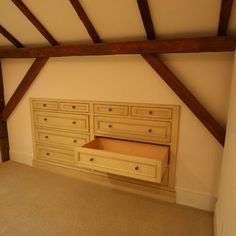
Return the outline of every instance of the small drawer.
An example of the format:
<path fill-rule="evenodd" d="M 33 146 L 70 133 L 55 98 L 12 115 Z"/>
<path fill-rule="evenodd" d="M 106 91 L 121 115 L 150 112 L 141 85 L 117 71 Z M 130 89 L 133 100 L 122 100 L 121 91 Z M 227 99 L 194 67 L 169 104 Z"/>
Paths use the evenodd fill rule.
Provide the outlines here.
<path fill-rule="evenodd" d="M 88 103 L 84 103 L 70 102 L 60 102 L 59 107 L 60 105 L 60 110 L 63 111 L 73 112 L 84 113 L 88 113 L 89 111 L 89 105 Z"/>
<path fill-rule="evenodd" d="M 132 106 L 131 109 L 131 116 L 136 117 L 146 118 L 151 119 L 172 119 L 172 110 L 171 108 L 159 107 L 150 107 L 136 106 Z"/>
<path fill-rule="evenodd" d="M 89 135 L 83 134 L 74 133 L 57 131 L 36 128 L 35 131 L 36 141 L 39 142 L 43 143 L 60 145 L 75 146 L 81 146 L 89 142 Z"/>
<path fill-rule="evenodd" d="M 49 110 L 54 111 L 58 110 L 58 105 L 57 101 L 49 101 L 37 100 L 33 100 L 32 103 L 33 109 L 38 110 L 36 109 L 43 110 Z"/>
<path fill-rule="evenodd" d="M 74 165 L 74 152 L 73 150 L 69 150 L 52 147 L 40 145 L 38 145 L 36 150 L 37 152 L 37 159 L 44 160 L 60 164 Z"/>
<path fill-rule="evenodd" d="M 113 137 L 114 136 L 116 137 L 127 138 L 135 140 L 140 139 L 148 141 L 154 141 L 159 142 L 170 143 L 171 139 L 171 122 L 161 121 L 153 121 L 139 120 L 120 118 L 106 117 L 96 116 L 94 117 L 95 127 L 95 134 L 99 134 L 106 135 Z"/>
<path fill-rule="evenodd" d="M 160 183 L 163 175 L 167 166 L 168 162 L 169 147 L 162 146 L 128 141 L 104 138 L 96 138 L 96 139 L 87 144 L 82 147 L 75 148 L 76 160 L 76 164 L 81 167 L 87 168 L 104 172 L 148 181 Z"/>
<path fill-rule="evenodd" d="M 93 107 L 93 112 L 96 114 L 101 114 L 114 115 L 127 116 L 128 114 L 128 106 L 120 105 L 104 104 L 94 104 Z"/>
<path fill-rule="evenodd" d="M 83 115 L 65 114 L 49 112 L 42 112 L 36 111 L 38 112 L 34 112 L 34 121 L 36 126 L 40 126 L 50 128 L 61 129 L 75 131 L 85 132 L 89 132 L 89 120 L 87 115 Z"/>

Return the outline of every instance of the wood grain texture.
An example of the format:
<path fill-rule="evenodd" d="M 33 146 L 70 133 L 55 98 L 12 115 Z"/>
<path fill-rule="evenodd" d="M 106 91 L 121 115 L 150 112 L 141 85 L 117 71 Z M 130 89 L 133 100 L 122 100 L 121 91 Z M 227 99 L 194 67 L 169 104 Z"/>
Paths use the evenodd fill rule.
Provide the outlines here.
<path fill-rule="evenodd" d="M 146 33 L 148 40 L 154 40 L 156 38 L 155 33 L 155 32 L 151 16 L 147 0 L 137 0 L 138 5 L 139 9 L 142 19 Z"/>
<path fill-rule="evenodd" d="M 148 54 L 149 55 L 142 55 L 143 57 L 149 64 L 160 76 L 168 85 L 182 100 L 197 117 L 205 126 L 210 132 L 219 142 L 222 146 L 224 145 L 225 135 L 225 129 L 221 127 L 218 123 L 210 114 L 200 103 L 191 93 L 179 80 L 161 61 L 157 56 Z"/>
<path fill-rule="evenodd" d="M 7 126 L 6 122 L 2 120 L 2 115 L 0 117 L 0 150 L 2 161 L 6 161 L 10 159 L 9 154 L 9 146 L 8 135 Z M 3 110 L 5 106 L 4 98 L 4 94 L 3 81 L 2 73 L 1 60 L 0 63 L 0 113 L 1 115 Z"/>
<path fill-rule="evenodd" d="M 23 2 L 24 1 L 18 0 L 11 0 L 18 8 L 28 19 L 37 29 L 48 41 L 52 45 L 58 45 L 58 42 L 56 40 L 47 30 L 40 22 L 32 13 L 28 8 Z"/>
<path fill-rule="evenodd" d="M 221 3 L 220 15 L 219 19 L 218 30 L 218 36 L 222 36 L 227 35 L 228 26 L 230 18 L 232 6 L 233 4 L 233 0 L 222 0 Z"/>
<path fill-rule="evenodd" d="M 80 0 L 70 0 L 71 3 L 73 7 L 80 19 L 82 21 L 94 43 L 100 43 L 102 42 L 99 36 L 91 22 L 83 8 L 79 1 Z"/>
<path fill-rule="evenodd" d="M 215 52 L 234 51 L 236 48 L 236 37 L 203 37 L 199 38 L 194 38 L 172 39 L 147 40 L 141 41 L 108 43 L 94 44 L 78 44 L 58 46 L 52 46 L 31 48 L 9 49 L 0 49 L 0 58 L 26 58 L 49 57 L 58 57 L 75 56 L 98 55 L 132 54 L 161 53 L 182 53 L 205 52 Z"/>
<path fill-rule="evenodd" d="M 0 33 L 15 46 L 18 48 L 22 48 L 25 46 L 22 44 L 11 34 L 1 25 L 0 26 Z"/>
<path fill-rule="evenodd" d="M 29 69 L 21 82 L 12 96 L 7 104 L 3 110 L 2 115 L 3 120 L 7 120 L 7 119 L 11 114 L 14 109 L 17 105 L 28 89 L 41 70 L 45 64 L 47 62 L 48 58 L 37 58 L 39 59 L 35 59 L 35 60 Z"/>

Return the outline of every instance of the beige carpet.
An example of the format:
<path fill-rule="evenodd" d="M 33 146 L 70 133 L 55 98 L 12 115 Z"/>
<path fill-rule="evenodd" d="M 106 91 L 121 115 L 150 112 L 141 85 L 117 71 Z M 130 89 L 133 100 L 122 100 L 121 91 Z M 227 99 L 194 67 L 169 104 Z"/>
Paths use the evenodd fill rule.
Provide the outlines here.
<path fill-rule="evenodd" d="M 0 235 L 13 236 L 30 235 L 34 236 L 41 235 L 71 236 L 74 235 L 85 236 L 89 235 L 96 236 L 127 236 L 137 236 L 141 235 L 150 236 L 209 236 L 213 235 L 213 218 L 212 214 L 199 210 L 158 201 L 134 195 L 74 179 L 40 170 L 10 161 L 0 165 Z"/>

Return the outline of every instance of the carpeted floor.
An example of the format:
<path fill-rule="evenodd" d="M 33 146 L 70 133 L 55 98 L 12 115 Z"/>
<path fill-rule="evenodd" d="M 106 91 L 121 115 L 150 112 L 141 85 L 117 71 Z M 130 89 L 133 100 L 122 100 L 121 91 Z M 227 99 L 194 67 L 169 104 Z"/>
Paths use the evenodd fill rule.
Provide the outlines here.
<path fill-rule="evenodd" d="M 35 236 L 39 235 L 48 236 L 70 236 L 74 235 L 81 236 L 139 236 L 143 235 L 148 236 L 209 236 L 213 235 L 213 215 L 209 213 L 199 210 L 158 201 L 119 191 L 67 177 L 51 173 L 10 161 L 5 163 L 0 163 L 0 235 L 13 236 L 30 235 Z"/>

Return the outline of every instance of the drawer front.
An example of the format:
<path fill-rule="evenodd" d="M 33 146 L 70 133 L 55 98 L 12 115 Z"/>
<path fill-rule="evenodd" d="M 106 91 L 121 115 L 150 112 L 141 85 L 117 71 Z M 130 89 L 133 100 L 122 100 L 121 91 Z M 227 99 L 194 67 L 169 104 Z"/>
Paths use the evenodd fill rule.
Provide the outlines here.
<path fill-rule="evenodd" d="M 100 114 L 115 115 L 127 116 L 128 114 L 128 106 L 118 105 L 101 104 L 94 104 L 93 108 L 93 112 L 96 114 Z"/>
<path fill-rule="evenodd" d="M 116 136 L 124 138 L 132 138 L 135 140 L 138 138 L 143 139 L 149 141 L 157 141 L 162 142 L 169 143 L 171 139 L 171 122 L 154 121 L 136 120 L 136 121 L 129 119 L 123 119 L 108 117 L 95 117 L 95 133 L 99 134 L 103 134 L 112 136 Z"/>
<path fill-rule="evenodd" d="M 128 161 L 102 156 L 92 155 L 85 153 L 80 153 L 78 157 L 78 159 L 79 165 L 92 169 L 101 171 L 109 173 L 115 174 L 142 179 L 151 178 L 155 178 L 156 176 L 156 166 L 154 165 L 148 165 L 141 163 L 139 163 Z"/>
<path fill-rule="evenodd" d="M 61 129 L 71 130 L 72 131 L 89 132 L 89 120 L 87 115 L 80 115 L 64 114 L 48 112 L 35 112 L 34 115 L 34 119 L 35 125 L 46 127 Z"/>
<path fill-rule="evenodd" d="M 38 100 L 34 100 L 32 101 L 33 109 L 49 110 L 53 111 L 57 111 L 58 109 L 58 105 L 57 101 L 46 101 Z"/>
<path fill-rule="evenodd" d="M 89 135 L 83 134 L 78 134 L 66 132 L 54 131 L 49 130 L 45 129 L 40 129 L 36 128 L 35 131 L 36 138 L 37 142 L 41 142 L 51 144 L 62 145 L 77 146 L 81 146 L 89 142 Z"/>
<path fill-rule="evenodd" d="M 65 164 L 72 165 L 74 164 L 74 154 L 73 150 L 65 150 L 63 149 L 39 145 L 38 147 L 37 145 L 37 158 L 41 160 L 44 160 L 61 164 Z"/>
<path fill-rule="evenodd" d="M 62 111 L 75 112 L 84 113 L 88 113 L 89 111 L 89 105 L 88 103 L 84 103 L 68 102 L 60 102 L 59 107 L 60 105 L 60 110 Z"/>
<path fill-rule="evenodd" d="M 170 108 L 148 107 L 136 106 L 132 106 L 131 109 L 131 116 L 135 117 L 139 117 L 151 119 L 153 118 L 160 119 L 172 119 L 172 109 Z"/>

